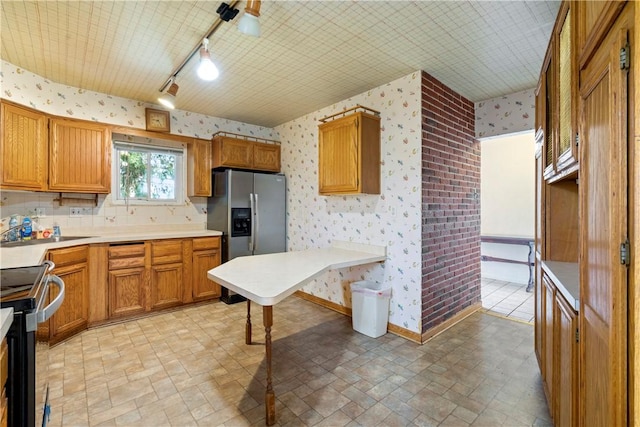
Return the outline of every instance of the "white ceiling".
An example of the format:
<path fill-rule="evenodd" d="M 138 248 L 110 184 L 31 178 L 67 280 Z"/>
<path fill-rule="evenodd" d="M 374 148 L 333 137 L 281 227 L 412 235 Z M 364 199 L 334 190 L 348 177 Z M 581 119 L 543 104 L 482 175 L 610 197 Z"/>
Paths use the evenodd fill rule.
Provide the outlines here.
<path fill-rule="evenodd" d="M 178 109 L 270 127 L 275 126 L 422 69 L 465 97 L 475 102 L 524 90 L 535 86 L 552 27 L 559 7 L 558 1 L 272 1 L 262 1 L 261 14 L 262 37 L 256 38 L 239 33 L 236 26 L 245 6 L 244 1 L 235 6 L 241 11 L 233 21 L 222 23 L 211 39 L 212 56 L 222 74 L 215 82 L 203 82 L 196 76 L 197 54 L 177 76 L 178 92 L 176 105 Z M 161 88 L 174 70 L 198 44 L 218 17 L 216 10 L 223 1 L 22 1 L 2 0 L 1 59 L 58 83 L 155 104 Z"/>

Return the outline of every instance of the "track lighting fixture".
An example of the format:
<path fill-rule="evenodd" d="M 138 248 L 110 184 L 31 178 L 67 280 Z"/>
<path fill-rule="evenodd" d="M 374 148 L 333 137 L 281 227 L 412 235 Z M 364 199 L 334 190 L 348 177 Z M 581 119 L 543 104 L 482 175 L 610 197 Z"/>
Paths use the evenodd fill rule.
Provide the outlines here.
<path fill-rule="evenodd" d="M 223 21 L 227 22 L 235 18 L 236 15 L 238 14 L 239 10 L 234 8 L 223 2 L 218 8 L 215 13 L 218 13 L 220 17 Z"/>
<path fill-rule="evenodd" d="M 175 76 L 171 78 L 171 83 L 168 88 L 166 92 L 161 95 L 158 99 L 158 102 L 164 106 L 170 109 L 175 109 L 175 104 L 176 96 L 179 86 L 175 82 Z"/>
<path fill-rule="evenodd" d="M 197 74 L 202 80 L 209 81 L 215 80 L 219 76 L 219 72 L 216 66 L 212 61 L 208 46 L 209 42 L 208 38 L 204 38 L 200 52 L 200 63 L 197 70 Z"/>
<path fill-rule="evenodd" d="M 261 33 L 260 24 L 258 17 L 260 16 L 260 12 L 261 0 L 248 0 L 244 15 L 240 19 L 238 23 L 238 30 L 243 33 L 249 35 L 256 37 L 260 37 Z"/>

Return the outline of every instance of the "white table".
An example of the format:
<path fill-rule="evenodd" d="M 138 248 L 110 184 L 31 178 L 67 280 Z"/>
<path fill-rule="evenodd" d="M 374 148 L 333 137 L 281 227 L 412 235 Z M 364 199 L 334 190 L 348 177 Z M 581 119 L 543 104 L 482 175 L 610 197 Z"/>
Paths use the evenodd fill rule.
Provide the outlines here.
<path fill-rule="evenodd" d="M 235 258 L 208 271 L 208 278 L 247 298 L 247 319 L 245 335 L 246 344 L 252 344 L 250 307 L 251 301 L 263 305 L 263 321 L 265 329 L 267 384 L 265 396 L 266 414 L 266 425 L 275 424 L 275 396 L 272 385 L 271 370 L 271 328 L 273 324 L 273 306 L 328 270 L 386 261 L 386 247 L 338 241 L 333 241 L 332 247 Z"/>

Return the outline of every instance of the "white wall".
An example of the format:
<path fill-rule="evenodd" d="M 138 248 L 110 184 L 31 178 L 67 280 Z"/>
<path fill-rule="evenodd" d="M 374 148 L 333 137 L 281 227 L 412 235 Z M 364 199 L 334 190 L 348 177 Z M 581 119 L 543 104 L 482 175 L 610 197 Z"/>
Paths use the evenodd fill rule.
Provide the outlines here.
<path fill-rule="evenodd" d="M 282 167 L 288 179 L 287 211 L 288 215 L 288 250 L 327 247 L 334 239 L 387 246 L 388 256 L 385 264 L 332 271 L 306 286 L 304 291 L 340 305 L 351 306 L 349 282 L 366 279 L 392 287 L 389 322 L 414 332 L 420 332 L 421 304 L 421 85 L 420 71 L 286 123 L 275 128 L 282 143 Z M 359 104 L 381 112 L 381 195 L 318 196 L 318 125 L 321 118 L 352 107 Z"/>
<path fill-rule="evenodd" d="M 0 78 L 1 98 L 50 114 L 141 129 L 145 128 L 145 107 L 162 108 L 156 105 L 85 90 L 56 83 L 2 60 Z M 35 207 L 45 208 L 47 217 L 39 220 L 42 225 L 51 226 L 55 221 L 66 231 L 84 232 L 86 228 L 109 230 L 117 227 L 128 226 L 141 227 L 147 225 L 190 225 L 196 228 L 206 228 L 206 198 L 201 197 L 185 198 L 184 204 L 167 206 L 132 206 L 112 205 L 109 195 L 100 195 L 97 207 L 93 208 L 91 214 L 78 218 L 69 218 L 69 206 L 60 207 L 54 199 L 58 197 L 57 193 L 12 192 L 3 191 L 0 206 L 0 217 L 5 218 L 12 214 L 33 215 Z M 275 139 L 273 129 L 180 110 L 171 110 L 171 134 L 207 139 L 219 130 L 271 139 Z"/>
<path fill-rule="evenodd" d="M 535 171 L 534 166 L 534 136 L 532 131 L 523 133 L 485 139 L 481 140 L 481 235 L 486 236 L 500 236 L 533 238 L 534 232 Z M 518 283 L 527 283 L 529 276 L 528 266 L 493 262 L 482 262 L 482 277 L 510 281 Z M 495 257 L 527 261 L 528 248 L 519 246 L 491 244 L 483 243 L 482 254 Z"/>

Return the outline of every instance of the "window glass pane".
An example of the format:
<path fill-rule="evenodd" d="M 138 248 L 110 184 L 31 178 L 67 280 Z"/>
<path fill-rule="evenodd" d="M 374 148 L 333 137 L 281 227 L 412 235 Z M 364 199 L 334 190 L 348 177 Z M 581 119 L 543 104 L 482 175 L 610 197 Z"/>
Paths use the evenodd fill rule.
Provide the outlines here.
<path fill-rule="evenodd" d="M 147 154 L 139 152 L 127 150 L 119 150 L 120 168 L 120 198 L 145 199 L 148 197 L 147 176 Z"/>
<path fill-rule="evenodd" d="M 171 200 L 175 199 L 176 169 L 176 156 L 171 154 L 161 154 L 155 153 L 150 155 L 151 173 L 150 179 L 151 193 L 151 198 L 159 200 Z"/>

